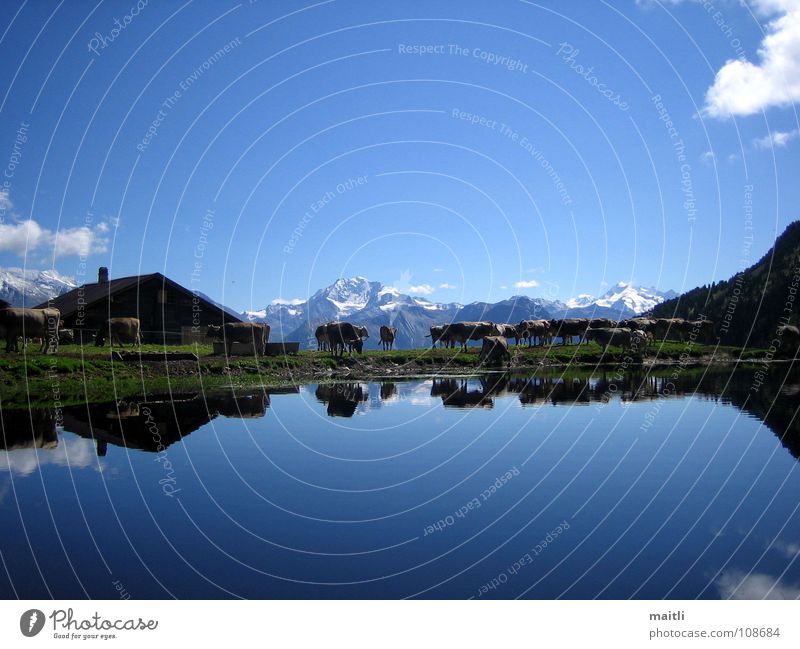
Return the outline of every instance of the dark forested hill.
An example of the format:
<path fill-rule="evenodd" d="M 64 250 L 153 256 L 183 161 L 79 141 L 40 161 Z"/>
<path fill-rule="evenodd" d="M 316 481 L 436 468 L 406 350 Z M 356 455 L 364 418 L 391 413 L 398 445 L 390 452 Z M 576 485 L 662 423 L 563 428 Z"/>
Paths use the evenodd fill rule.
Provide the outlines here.
<path fill-rule="evenodd" d="M 696 288 L 676 298 L 664 302 L 654 307 L 650 313 L 655 317 L 668 317 L 694 318 L 703 315 L 715 322 L 715 330 L 724 345 L 746 345 L 750 347 L 765 347 L 775 336 L 776 328 L 781 324 L 798 324 L 798 302 L 800 298 L 800 220 L 791 224 L 777 239 L 772 249 L 755 264 L 726 281 Z"/>

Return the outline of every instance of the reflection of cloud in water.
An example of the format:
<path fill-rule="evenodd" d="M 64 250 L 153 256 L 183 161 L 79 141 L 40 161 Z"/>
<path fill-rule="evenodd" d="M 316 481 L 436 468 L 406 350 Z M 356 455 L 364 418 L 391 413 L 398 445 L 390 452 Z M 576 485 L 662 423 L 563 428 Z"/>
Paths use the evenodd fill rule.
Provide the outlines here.
<path fill-rule="evenodd" d="M 717 585 L 721 598 L 726 599 L 748 600 L 761 599 L 800 599 L 800 587 L 782 582 L 777 578 L 767 574 L 759 573 L 746 574 L 738 570 L 724 571 L 717 580 Z"/>
<path fill-rule="evenodd" d="M 58 446 L 51 449 L 38 449 L 28 448 L 9 451 L 0 450 L 0 472 L 8 472 L 21 477 L 29 476 L 41 466 L 49 464 L 60 466 L 67 466 L 77 469 L 81 469 L 93 466 L 98 467 L 98 461 L 95 444 L 93 440 L 69 436 L 71 437 L 60 437 Z"/>
<path fill-rule="evenodd" d="M 788 559 L 793 559 L 799 555 L 800 555 L 800 543 L 794 542 L 789 542 L 781 540 L 776 540 L 772 547 Z"/>

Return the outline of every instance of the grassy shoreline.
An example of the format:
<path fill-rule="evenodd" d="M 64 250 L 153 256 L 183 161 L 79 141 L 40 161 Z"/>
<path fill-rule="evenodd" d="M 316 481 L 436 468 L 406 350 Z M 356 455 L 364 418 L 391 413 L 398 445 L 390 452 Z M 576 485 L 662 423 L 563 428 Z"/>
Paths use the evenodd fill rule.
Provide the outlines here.
<path fill-rule="evenodd" d="M 165 351 L 190 351 L 197 354 L 199 360 L 125 362 L 111 359 L 111 349 L 63 345 L 56 356 L 37 353 L 3 354 L 0 358 L 0 407 L 28 407 L 50 404 L 57 400 L 64 405 L 118 399 L 133 395 L 198 391 L 226 387 L 278 387 L 300 383 L 342 380 L 360 381 L 399 378 L 471 375 L 489 368 L 479 366 L 479 348 L 470 348 L 466 353 L 456 349 L 368 350 L 363 354 L 334 359 L 329 352 L 303 351 L 295 355 L 259 358 L 232 357 L 228 363 L 225 357 L 212 355 L 211 345 L 167 347 Z M 611 348 L 604 352 L 596 343 L 538 348 L 513 347 L 510 370 L 531 371 L 552 368 L 631 368 L 639 366 L 702 365 L 760 361 L 765 355 L 764 350 L 741 350 L 736 348 L 695 345 L 688 347 L 683 343 L 668 342 L 652 345 L 644 359 L 631 359 L 619 349 Z M 163 352 L 165 348 L 155 345 L 143 345 L 142 351 Z"/>

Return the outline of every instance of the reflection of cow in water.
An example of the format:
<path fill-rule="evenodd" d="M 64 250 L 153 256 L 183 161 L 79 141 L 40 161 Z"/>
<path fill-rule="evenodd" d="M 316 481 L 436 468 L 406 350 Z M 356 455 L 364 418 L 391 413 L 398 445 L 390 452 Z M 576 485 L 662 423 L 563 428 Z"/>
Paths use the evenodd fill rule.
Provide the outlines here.
<path fill-rule="evenodd" d="M 585 379 L 569 379 L 534 377 L 515 377 L 509 381 L 508 391 L 519 394 L 520 403 L 527 405 L 539 402 L 549 402 L 553 404 L 581 404 L 590 402 L 591 391 L 589 382 Z"/>
<path fill-rule="evenodd" d="M 398 394 L 398 390 L 396 384 L 392 382 L 382 382 L 380 385 L 380 400 L 386 400 L 395 398 Z"/>
<path fill-rule="evenodd" d="M 507 375 L 503 374 L 486 375 L 480 378 L 480 389 L 472 388 L 469 380 L 451 378 L 433 379 L 431 390 L 431 397 L 441 397 L 444 406 L 456 408 L 492 408 L 494 404 L 493 396 L 498 396 L 506 389 L 507 381 Z"/>
<path fill-rule="evenodd" d="M 362 384 L 356 383 L 335 383 L 337 384 L 318 385 L 315 394 L 318 401 L 327 405 L 327 415 L 333 417 L 353 417 L 359 404 L 368 401 L 368 390 L 364 388 Z"/>

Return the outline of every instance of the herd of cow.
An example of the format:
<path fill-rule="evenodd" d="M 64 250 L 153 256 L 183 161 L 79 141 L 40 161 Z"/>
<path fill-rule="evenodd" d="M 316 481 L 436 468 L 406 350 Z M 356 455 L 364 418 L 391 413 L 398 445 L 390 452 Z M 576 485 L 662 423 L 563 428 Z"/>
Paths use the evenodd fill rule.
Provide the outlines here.
<path fill-rule="evenodd" d="M 550 344 L 555 338 L 560 338 L 562 344 L 567 344 L 576 338 L 580 341 L 593 340 L 604 346 L 611 345 L 627 348 L 646 345 L 649 340 L 665 340 L 670 337 L 684 342 L 692 336 L 699 342 L 709 343 L 714 339 L 713 322 L 708 320 L 690 321 L 677 318 L 669 319 L 651 319 L 640 317 L 618 321 L 603 318 L 595 319 L 577 318 L 542 320 L 523 320 L 518 324 L 500 324 L 489 322 L 463 322 L 431 327 L 430 336 L 434 347 L 437 342 L 446 347 L 453 347 L 458 343 L 465 349 L 468 342 L 482 339 L 488 336 L 502 336 L 507 340 L 513 338 L 518 345 L 526 341 L 528 346 Z"/>
<path fill-rule="evenodd" d="M 604 347 L 611 345 L 643 352 L 650 341 L 672 339 L 683 341 L 690 339 L 708 344 L 715 338 L 713 321 L 699 320 L 634 318 L 625 320 L 571 318 L 546 320 L 523 320 L 517 325 L 488 322 L 458 322 L 430 327 L 432 346 L 454 347 L 459 344 L 465 350 L 470 341 L 482 341 L 481 361 L 501 360 L 510 356 L 508 340 L 512 339 L 519 345 L 525 342 L 530 346 L 550 344 L 559 337 L 564 346 L 577 338 L 579 342 L 594 341 Z M 330 351 L 336 356 L 343 356 L 344 351 L 362 353 L 364 341 L 369 337 L 368 328 L 347 322 L 330 322 L 317 327 L 315 334 L 319 351 Z M 384 350 L 392 348 L 397 333 L 395 327 L 381 326 L 380 331 L 380 342 Z"/>
<path fill-rule="evenodd" d="M 457 322 L 429 327 L 432 346 L 454 347 L 459 344 L 465 350 L 470 341 L 482 341 L 481 361 L 499 361 L 510 357 L 509 340 L 530 346 L 551 344 L 560 337 L 562 346 L 574 342 L 595 341 L 604 348 L 611 345 L 642 353 L 651 341 L 672 339 L 682 341 L 690 340 L 708 344 L 714 341 L 714 324 L 711 320 L 657 319 L 638 317 L 619 321 L 583 318 L 523 320 L 518 324 L 504 324 L 489 322 Z M 0 337 L 6 340 L 6 352 L 19 351 L 19 339 L 25 344 L 30 340 L 38 341 L 42 352 L 57 352 L 59 342 L 73 342 L 72 331 L 60 328 L 60 311 L 54 308 L 15 308 L 0 300 Z M 344 356 L 344 351 L 362 353 L 364 341 L 370 337 L 367 328 L 347 322 L 329 322 L 318 326 L 315 333 L 319 351 L 331 351 L 334 356 Z M 252 343 L 257 354 L 265 354 L 271 326 L 260 323 L 226 323 L 222 326 L 208 325 L 206 336 L 224 341 L 229 356 L 234 342 Z M 96 334 L 94 343 L 101 347 L 108 338 L 112 344 L 141 344 L 140 320 L 133 317 L 109 318 Z M 397 328 L 385 325 L 380 327 L 380 344 L 384 350 L 392 350 L 397 336 Z M 785 326 L 782 334 L 792 342 L 800 341 L 800 332 L 794 326 Z"/>
<path fill-rule="evenodd" d="M 13 308 L 6 302 L 0 300 L 0 336 L 6 343 L 5 352 L 18 351 L 20 339 L 25 347 L 29 341 L 38 342 L 40 351 L 44 353 L 56 352 L 60 343 L 71 343 L 75 341 L 73 330 L 61 328 L 61 314 L 57 308 Z M 103 346 L 108 337 L 113 344 L 133 343 L 138 345 L 141 341 L 140 332 L 140 322 L 138 318 L 120 317 L 108 319 L 103 327 L 98 330 L 95 336 L 95 345 Z"/>
<path fill-rule="evenodd" d="M 317 327 L 315 331 L 315 337 L 317 341 L 318 351 L 330 351 L 336 356 L 342 356 L 345 350 L 352 354 L 352 352 L 362 353 L 364 341 L 369 338 L 369 332 L 365 326 L 360 326 L 347 322 L 328 322 Z M 380 344 L 384 350 L 392 350 L 396 338 L 397 328 L 384 325 L 379 328 Z"/>

